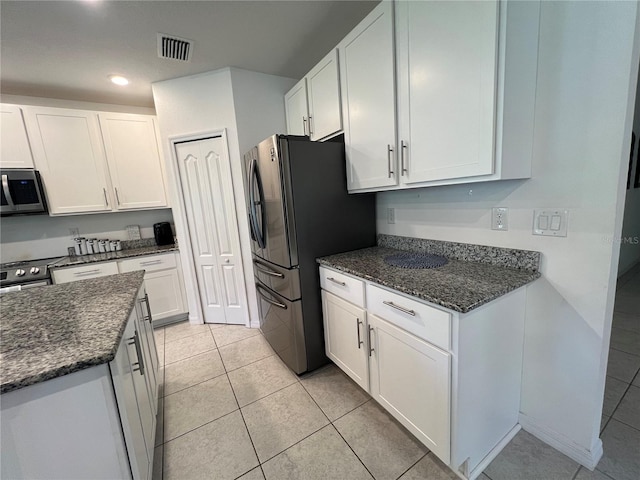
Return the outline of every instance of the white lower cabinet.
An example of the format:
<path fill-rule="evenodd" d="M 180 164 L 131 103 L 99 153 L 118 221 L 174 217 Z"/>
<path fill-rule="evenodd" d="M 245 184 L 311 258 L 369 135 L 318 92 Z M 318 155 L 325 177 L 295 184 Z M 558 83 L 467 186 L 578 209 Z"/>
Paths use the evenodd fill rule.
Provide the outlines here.
<path fill-rule="evenodd" d="M 149 329 L 148 320 L 141 316 L 139 308 L 133 308 L 113 361 L 2 394 L 2 460 L 0 464 L 0 477 L 15 479 L 55 478 L 74 479 L 118 479 L 150 480 L 152 471 L 156 422 L 158 358 L 152 359 L 149 354 L 155 351 L 155 340 Z M 138 306 L 144 301 L 144 287 L 138 293 Z"/>
<path fill-rule="evenodd" d="M 118 261 L 118 268 L 120 273 L 124 273 L 139 270 L 145 270 L 145 283 L 151 309 L 151 314 L 154 323 L 163 320 L 185 315 L 187 311 L 185 299 L 184 284 L 181 274 L 178 252 L 171 252 L 163 254 L 132 258 Z"/>
<path fill-rule="evenodd" d="M 322 292 L 326 355 L 461 478 L 476 479 L 518 430 L 524 325 L 525 289 L 521 288 L 465 314 L 452 311 L 356 277 L 321 266 L 320 273 Z"/>
<path fill-rule="evenodd" d="M 154 255 L 149 255 L 114 261 L 97 262 L 79 266 L 56 268 L 52 270 L 53 283 L 57 284 L 140 270 L 145 270 L 144 278 L 150 307 L 150 315 L 155 326 L 186 316 L 188 312 L 186 306 L 184 284 L 178 252 L 170 252 Z"/>
<path fill-rule="evenodd" d="M 101 277 L 118 273 L 118 264 L 114 261 L 106 262 L 92 263 L 84 265 L 58 269 L 58 268 L 52 270 L 53 283 L 58 284 L 67 283 L 75 281 Z"/>

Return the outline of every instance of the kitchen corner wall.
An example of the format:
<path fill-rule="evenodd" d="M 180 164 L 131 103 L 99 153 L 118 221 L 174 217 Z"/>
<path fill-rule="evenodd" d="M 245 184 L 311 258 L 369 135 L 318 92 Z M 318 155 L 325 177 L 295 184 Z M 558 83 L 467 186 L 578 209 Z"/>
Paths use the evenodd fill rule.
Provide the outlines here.
<path fill-rule="evenodd" d="M 636 175 L 640 175 L 640 83 L 639 81 L 636 92 L 635 109 L 633 123 L 633 130 L 636 136 L 633 155 L 634 159 L 633 169 L 631 173 L 630 189 L 626 191 L 623 226 L 621 235 L 619 239 L 620 247 L 620 258 L 618 268 L 618 278 L 629 270 L 640 261 L 640 186 L 634 189 L 634 182 Z"/>
<path fill-rule="evenodd" d="M 67 247 L 75 245 L 73 237 L 70 233 L 70 228 L 78 228 L 81 236 L 91 238 L 106 238 L 114 240 L 127 240 L 126 225 L 140 225 L 142 238 L 154 238 L 153 223 L 168 221 L 173 223 L 172 213 L 170 209 L 161 209 L 144 211 L 50 217 L 46 215 L 2 217 L 0 232 L 0 257 L 2 262 L 63 256 L 67 255 Z"/>
<path fill-rule="evenodd" d="M 243 266 L 249 311 L 253 326 L 259 325 L 256 295 L 253 276 L 252 258 L 244 190 L 242 155 L 250 148 L 268 136 L 285 131 L 284 94 L 295 84 L 297 80 L 233 68 L 223 69 L 156 83 L 152 87 L 166 162 L 173 162 L 170 137 L 193 135 L 226 129 L 242 254 Z M 193 312 L 199 312 L 195 274 L 190 260 L 182 259 L 189 305 L 190 319 L 195 320 Z M 176 213 L 176 232 L 180 242 L 186 241 L 185 233 L 187 228 Z M 174 181 L 169 174 L 172 205 L 181 204 Z"/>
<path fill-rule="evenodd" d="M 534 136 L 533 173 L 531 179 L 379 193 L 377 197 L 378 229 L 381 233 L 536 250 L 542 252 L 542 277 L 528 287 L 521 410 L 521 422 L 524 428 L 584 464 L 593 464 L 602 452 L 599 432 L 619 249 L 616 239 L 620 236 L 638 64 L 637 7 L 636 2 L 542 2 Z M 532 236 L 533 208 L 560 208 L 569 210 L 568 236 L 564 238 Z M 509 231 L 502 232 L 490 230 L 491 207 L 509 207 Z M 395 208 L 395 224 L 387 224 L 387 208 Z"/>

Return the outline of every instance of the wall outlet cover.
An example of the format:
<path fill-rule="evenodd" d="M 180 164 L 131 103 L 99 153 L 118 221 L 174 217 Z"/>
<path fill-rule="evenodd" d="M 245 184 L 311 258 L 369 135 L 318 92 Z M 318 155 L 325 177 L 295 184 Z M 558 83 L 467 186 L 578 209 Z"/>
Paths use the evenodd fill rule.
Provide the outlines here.
<path fill-rule="evenodd" d="M 492 230 L 504 231 L 508 231 L 508 208 L 504 207 L 497 207 L 492 209 L 492 222 L 491 226 Z"/>
<path fill-rule="evenodd" d="M 387 211 L 387 217 L 388 224 L 395 224 L 395 208 L 388 208 Z"/>

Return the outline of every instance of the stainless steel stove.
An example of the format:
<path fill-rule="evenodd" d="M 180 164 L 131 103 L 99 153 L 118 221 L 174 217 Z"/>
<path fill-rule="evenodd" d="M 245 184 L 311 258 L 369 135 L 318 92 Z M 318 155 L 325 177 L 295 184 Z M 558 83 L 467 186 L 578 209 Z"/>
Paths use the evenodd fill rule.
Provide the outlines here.
<path fill-rule="evenodd" d="M 14 289 L 13 287 L 29 288 L 39 286 L 51 284 L 51 276 L 49 268 L 50 265 L 61 259 L 61 257 L 55 257 L 53 258 L 15 262 L 0 264 L 0 291 L 9 291 Z"/>

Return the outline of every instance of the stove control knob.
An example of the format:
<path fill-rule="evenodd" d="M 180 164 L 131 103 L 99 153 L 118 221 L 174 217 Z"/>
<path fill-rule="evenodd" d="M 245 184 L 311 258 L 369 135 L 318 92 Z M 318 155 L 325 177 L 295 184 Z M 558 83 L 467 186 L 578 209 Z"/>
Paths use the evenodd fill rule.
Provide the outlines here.
<path fill-rule="evenodd" d="M 41 272 L 39 267 L 33 267 L 30 269 L 30 273 L 34 275 L 35 275 Z"/>
<path fill-rule="evenodd" d="M 21 269 L 17 269 L 15 273 L 16 276 L 20 276 L 20 277 L 25 275 L 26 274 L 25 270 Z"/>

